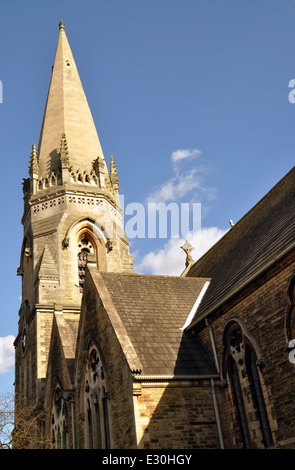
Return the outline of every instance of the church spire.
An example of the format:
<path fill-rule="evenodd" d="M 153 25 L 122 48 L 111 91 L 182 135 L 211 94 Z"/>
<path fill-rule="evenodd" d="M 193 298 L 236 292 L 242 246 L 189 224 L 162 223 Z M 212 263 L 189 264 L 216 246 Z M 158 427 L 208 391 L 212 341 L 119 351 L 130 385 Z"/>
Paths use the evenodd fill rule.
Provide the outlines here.
<path fill-rule="evenodd" d="M 67 139 L 67 143 L 71 152 L 71 166 L 74 168 L 79 168 L 84 171 L 91 171 L 93 160 L 99 156 L 106 166 L 102 150 L 90 109 L 81 83 L 79 75 L 67 37 L 65 31 L 65 26 L 62 20 L 59 24 L 59 35 L 49 89 L 40 136 L 38 152 L 40 169 L 40 174 L 42 177 L 53 170 L 56 172 L 60 169 L 60 142 L 64 133 Z"/>

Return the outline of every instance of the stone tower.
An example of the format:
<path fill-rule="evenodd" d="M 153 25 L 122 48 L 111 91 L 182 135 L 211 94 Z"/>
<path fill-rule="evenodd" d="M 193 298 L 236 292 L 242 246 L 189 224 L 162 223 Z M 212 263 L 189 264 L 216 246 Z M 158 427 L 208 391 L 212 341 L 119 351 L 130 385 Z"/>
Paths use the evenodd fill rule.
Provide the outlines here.
<path fill-rule="evenodd" d="M 22 279 L 22 302 L 19 314 L 19 331 L 15 341 L 16 359 L 15 385 L 16 396 L 22 396 L 37 407 L 42 407 L 53 318 L 58 315 L 60 322 L 64 319 L 78 322 L 80 310 L 86 263 L 95 263 L 100 271 L 119 272 L 133 272 L 132 261 L 123 226 L 123 212 L 119 202 L 119 189 L 117 171 L 113 156 L 108 170 L 93 120 L 66 35 L 64 24 L 59 22 L 59 36 L 38 146 L 33 145 L 29 165 L 29 177 L 23 181 L 24 209 L 22 220 L 24 235 L 18 272 Z"/>

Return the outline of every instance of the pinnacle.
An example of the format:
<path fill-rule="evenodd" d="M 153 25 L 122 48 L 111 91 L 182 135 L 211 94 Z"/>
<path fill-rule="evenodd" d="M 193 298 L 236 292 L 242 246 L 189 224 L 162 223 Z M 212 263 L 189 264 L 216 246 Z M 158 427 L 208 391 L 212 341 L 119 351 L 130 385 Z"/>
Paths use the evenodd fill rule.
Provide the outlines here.
<path fill-rule="evenodd" d="M 36 150 L 36 146 L 34 143 L 32 146 L 32 150 L 30 158 L 29 172 L 30 174 L 37 173 L 38 175 L 39 169 L 38 160 L 38 156 Z"/>
<path fill-rule="evenodd" d="M 69 154 L 67 141 L 65 133 L 62 133 L 61 143 L 60 148 L 60 155 L 61 161 L 68 161 L 69 159 Z"/>
<path fill-rule="evenodd" d="M 117 170 L 113 155 L 111 156 L 110 171 L 110 175 L 111 181 L 113 185 L 118 185 L 118 179 Z"/>

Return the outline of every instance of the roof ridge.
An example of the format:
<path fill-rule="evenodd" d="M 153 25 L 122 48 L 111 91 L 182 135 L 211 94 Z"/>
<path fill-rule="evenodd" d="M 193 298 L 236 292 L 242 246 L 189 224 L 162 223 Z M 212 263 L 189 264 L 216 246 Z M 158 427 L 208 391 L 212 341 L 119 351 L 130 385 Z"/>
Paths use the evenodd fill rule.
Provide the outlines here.
<path fill-rule="evenodd" d="M 192 278 L 188 277 L 184 277 L 173 275 L 174 276 L 166 275 L 151 274 L 137 273 L 128 273 L 112 272 L 100 271 L 100 274 L 104 276 L 104 275 L 109 276 L 114 275 L 118 276 L 134 278 L 135 277 L 149 278 L 160 279 L 175 279 L 179 280 L 180 279 L 186 281 L 184 280 L 189 280 L 194 279 L 195 281 L 200 280 L 209 280 L 212 278 L 208 277 L 196 277 Z"/>
<path fill-rule="evenodd" d="M 295 166 L 293 166 L 274 186 L 241 217 L 235 224 L 232 228 L 228 229 L 226 233 L 213 245 L 192 265 L 189 271 L 186 276 L 190 277 L 189 273 L 194 271 L 195 268 L 200 265 L 205 258 L 215 249 L 216 245 L 221 243 L 225 241 L 235 229 L 242 224 L 244 220 L 255 210 L 257 210 L 257 207 L 261 206 L 266 199 L 270 197 L 270 195 L 277 191 L 280 186 L 286 181 L 295 170 Z"/>

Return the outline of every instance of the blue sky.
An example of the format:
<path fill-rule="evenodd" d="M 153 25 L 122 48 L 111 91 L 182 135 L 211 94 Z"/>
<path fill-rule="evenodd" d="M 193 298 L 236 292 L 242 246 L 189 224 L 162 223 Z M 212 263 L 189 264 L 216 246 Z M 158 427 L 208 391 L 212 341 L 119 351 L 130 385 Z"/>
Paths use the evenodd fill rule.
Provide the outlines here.
<path fill-rule="evenodd" d="M 229 218 L 236 222 L 278 181 L 293 167 L 295 151 L 295 105 L 288 100 L 290 79 L 295 78 L 295 2 L 291 0 L 196 0 L 63 0 L 47 2 L 11 0 L 1 3 L 0 24 L 0 78 L 3 89 L 3 101 L 0 105 L 1 140 L 0 138 L 2 220 L 0 236 L 2 245 L 0 349 L 0 392 L 10 388 L 13 381 L 13 365 L 7 345 L 17 333 L 21 291 L 20 278 L 16 276 L 22 239 L 22 179 L 28 176 L 28 164 L 32 143 L 38 143 L 41 124 L 58 35 L 58 22 L 64 20 L 67 34 L 93 116 L 107 162 L 113 154 L 117 165 L 121 192 L 126 203 L 156 200 L 202 203 L 202 245 L 192 253 L 195 259 L 229 228 Z M 180 274 L 185 259 L 178 239 L 130 239 L 135 266 L 142 272 Z"/>

